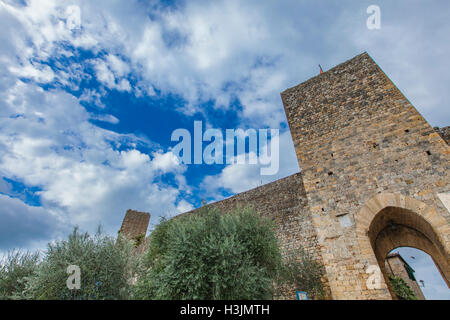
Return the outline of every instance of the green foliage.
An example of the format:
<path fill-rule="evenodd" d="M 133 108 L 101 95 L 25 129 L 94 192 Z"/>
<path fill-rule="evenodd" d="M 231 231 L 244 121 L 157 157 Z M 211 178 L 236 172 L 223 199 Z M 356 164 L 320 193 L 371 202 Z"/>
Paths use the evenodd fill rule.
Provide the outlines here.
<path fill-rule="evenodd" d="M 389 278 L 390 282 L 395 294 L 399 300 L 417 300 L 417 298 L 414 292 L 403 278 L 396 276 L 389 275 Z"/>
<path fill-rule="evenodd" d="M 306 291 L 311 299 L 324 299 L 324 292 L 322 280 L 321 280 L 324 274 L 324 270 L 323 266 L 314 260 L 313 257 L 302 248 L 299 248 L 288 253 L 280 273 L 280 280 L 277 282 L 285 286 L 294 287 L 296 291 Z M 282 285 L 280 289 L 284 288 Z"/>
<path fill-rule="evenodd" d="M 133 238 L 134 244 L 134 245 L 136 248 L 140 246 L 145 240 L 145 233 L 138 235 Z"/>
<path fill-rule="evenodd" d="M 39 254 L 27 252 L 23 253 L 19 251 L 13 251 L 8 253 L 8 255 L 4 260 L 0 262 L 0 300 L 24 299 L 23 293 L 26 281 L 37 269 L 39 261 Z"/>
<path fill-rule="evenodd" d="M 100 231 L 93 237 L 86 233 L 81 235 L 76 228 L 72 234 L 65 240 L 49 244 L 43 260 L 34 275 L 27 280 L 25 293 L 27 298 L 34 299 L 54 299 L 58 300 L 85 299 L 126 299 L 130 296 L 131 285 L 130 280 L 136 271 L 137 259 L 132 253 L 134 247 L 132 242 L 120 237 L 116 240 L 110 237 L 102 235 Z M 68 290 L 66 283 L 68 278 L 67 269 L 68 265 L 76 265 L 80 267 L 81 273 L 81 289 Z"/>
<path fill-rule="evenodd" d="M 323 286 L 322 277 L 324 276 L 325 272 L 323 265 L 319 264 L 312 256 L 301 247 L 298 249 L 290 252 L 285 259 L 283 266 L 279 283 L 295 287 L 295 290 L 308 292 L 310 299 L 323 299 L 325 295 Z"/>
<path fill-rule="evenodd" d="M 144 299 L 271 299 L 273 294 L 273 282 L 277 275 L 282 263 L 280 252 L 273 223 L 269 219 L 261 217 L 249 208 L 239 209 L 227 214 L 222 214 L 217 210 L 205 207 L 198 213 L 169 220 L 163 220 L 155 229 L 150 236 L 149 246 L 144 264 L 145 268 L 139 279 L 134 292 L 135 298 Z"/>
<path fill-rule="evenodd" d="M 322 268 L 302 250 L 290 254 L 293 258 L 289 258 L 283 264 L 273 222 L 267 218 L 261 217 L 249 208 L 237 209 L 230 213 L 224 214 L 207 206 L 196 213 L 167 220 L 163 219 L 151 234 L 148 248 L 142 259 L 134 254 L 134 248 L 145 240 L 143 235 L 129 241 L 120 234 L 117 240 L 101 234 L 100 230 L 95 236 L 79 233 L 77 229 L 65 240 L 50 243 L 40 259 L 38 254 L 12 252 L 0 264 L 0 299 L 126 299 L 130 298 L 147 299 L 272 299 L 279 286 L 288 285 L 291 292 L 294 285 L 298 290 L 306 291 L 314 298 L 321 298 L 322 290 L 320 279 Z M 69 275 L 66 268 L 70 265 L 78 265 L 81 271 L 81 289 L 68 290 L 67 282 Z M 132 281 L 135 277 L 139 281 L 133 286 Z"/>

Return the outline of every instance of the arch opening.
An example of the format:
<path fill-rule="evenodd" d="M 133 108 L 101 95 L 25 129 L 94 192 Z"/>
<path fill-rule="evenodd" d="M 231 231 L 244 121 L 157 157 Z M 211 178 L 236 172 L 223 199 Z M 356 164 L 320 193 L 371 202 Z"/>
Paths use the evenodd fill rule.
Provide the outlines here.
<path fill-rule="evenodd" d="M 381 209 L 375 216 L 371 222 L 367 233 L 377 261 L 389 290 L 393 299 L 397 298 L 389 279 L 389 270 L 387 270 L 386 259 L 393 250 L 402 247 L 408 247 L 418 249 L 429 255 L 432 259 L 448 288 L 450 288 L 450 263 L 444 247 L 430 224 L 424 218 L 412 211 L 407 209 L 392 206 Z"/>

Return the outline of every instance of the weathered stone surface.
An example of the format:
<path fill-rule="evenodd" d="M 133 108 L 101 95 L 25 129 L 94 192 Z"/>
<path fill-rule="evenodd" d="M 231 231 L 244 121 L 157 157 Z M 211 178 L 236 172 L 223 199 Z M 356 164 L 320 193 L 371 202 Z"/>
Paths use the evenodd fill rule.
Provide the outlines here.
<path fill-rule="evenodd" d="M 445 140 L 447 144 L 450 144 L 450 126 L 449 126 L 441 128 L 437 127 L 434 128 L 439 135 Z"/>
<path fill-rule="evenodd" d="M 126 214 L 123 221 L 119 232 L 131 239 L 135 239 L 143 235 L 144 239 L 146 234 L 150 218 L 150 214 L 148 213 L 131 210 L 127 210 Z"/>
<path fill-rule="evenodd" d="M 437 193 L 449 191 L 449 147 L 401 93 L 370 57 L 365 53 L 282 93 L 282 97 L 305 186 L 314 186 L 307 189 L 306 193 L 333 296 L 337 299 L 377 298 L 382 299 L 391 297 L 385 284 L 381 290 L 369 290 L 365 283 L 368 277 L 364 269 L 375 261 L 373 249 L 367 246 L 364 239 L 368 233 L 373 217 L 384 208 L 390 206 L 401 207 L 401 195 L 412 201 L 410 207 L 414 209 L 408 217 L 413 220 L 414 215 L 423 215 L 425 207 L 434 207 L 436 219 L 448 224 L 450 220 L 449 213 L 437 198 Z M 353 228 L 342 228 L 335 216 L 349 215 L 350 219 L 357 222 Z M 357 233 L 359 218 L 357 214 L 366 205 L 372 216 L 363 217 L 359 225 L 366 225 Z M 440 234 L 440 245 L 445 248 L 447 256 L 449 251 L 448 234 Z M 355 265 L 363 265 L 356 275 L 350 271 Z M 437 230 L 437 222 L 430 218 L 426 221 Z M 356 281 L 357 285 L 347 286 L 348 281 Z M 330 230 L 334 230 L 334 238 L 329 240 Z M 374 201 L 368 201 L 380 194 Z M 324 170 L 317 172 L 318 166 Z"/>

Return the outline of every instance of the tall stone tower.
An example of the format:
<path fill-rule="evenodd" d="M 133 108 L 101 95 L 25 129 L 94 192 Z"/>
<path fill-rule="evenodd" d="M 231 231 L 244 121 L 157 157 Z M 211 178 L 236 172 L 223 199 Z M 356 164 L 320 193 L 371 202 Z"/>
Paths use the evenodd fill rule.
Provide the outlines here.
<path fill-rule="evenodd" d="M 396 87 L 366 52 L 281 94 L 301 171 L 308 204 L 332 294 L 334 299 L 391 299 L 389 284 L 386 278 L 376 281 L 378 267 L 385 276 L 384 259 L 392 249 L 402 246 L 411 246 L 429 253 L 446 281 L 450 285 L 450 229 L 449 198 L 450 148 Z"/>

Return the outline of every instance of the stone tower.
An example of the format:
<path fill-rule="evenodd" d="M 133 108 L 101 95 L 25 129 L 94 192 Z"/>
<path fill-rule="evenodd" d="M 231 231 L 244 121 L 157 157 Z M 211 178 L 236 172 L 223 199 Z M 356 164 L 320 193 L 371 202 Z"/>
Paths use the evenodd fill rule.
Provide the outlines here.
<path fill-rule="evenodd" d="M 450 285 L 450 215 L 448 211 L 450 148 L 395 86 L 368 54 L 364 53 L 281 94 L 302 175 L 306 195 L 333 298 L 342 299 L 391 299 L 387 280 L 374 287 L 368 283 L 371 272 L 366 271 L 371 265 L 380 267 L 385 276 L 384 259 L 391 250 L 400 246 L 411 246 L 429 253 L 446 281 Z"/>
<path fill-rule="evenodd" d="M 126 214 L 123 220 L 122 225 L 119 231 L 119 233 L 126 235 L 130 239 L 136 239 L 139 237 L 145 237 L 147 230 L 150 218 L 150 214 L 148 213 L 131 210 L 127 210 Z"/>

